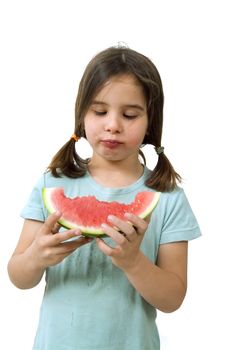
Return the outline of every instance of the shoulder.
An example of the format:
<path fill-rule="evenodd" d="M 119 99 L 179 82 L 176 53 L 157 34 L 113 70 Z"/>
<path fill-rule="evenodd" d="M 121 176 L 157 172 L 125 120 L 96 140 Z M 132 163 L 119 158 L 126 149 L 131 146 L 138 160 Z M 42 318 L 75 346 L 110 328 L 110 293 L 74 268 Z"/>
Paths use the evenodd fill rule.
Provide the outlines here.
<path fill-rule="evenodd" d="M 188 204 L 188 200 L 186 196 L 183 188 L 179 186 L 177 186 L 173 191 L 165 192 L 159 192 L 160 193 L 160 197 L 158 205 L 161 209 L 163 211 L 169 211 L 176 206 L 181 205 L 186 205 Z M 146 167 L 145 168 L 145 172 L 144 177 L 145 175 L 145 181 L 149 178 L 152 172 L 151 170 Z M 149 190 L 153 191 L 158 192 L 156 189 L 153 189 L 148 187 Z"/>
<path fill-rule="evenodd" d="M 43 173 L 39 179 L 38 184 L 42 187 L 66 187 L 71 185 L 79 179 L 75 178 L 71 178 L 62 174 L 61 173 L 59 177 L 55 177 L 50 171 L 47 171 Z"/>
<path fill-rule="evenodd" d="M 172 214 L 177 215 L 184 212 L 191 211 L 191 208 L 187 197 L 183 188 L 179 187 L 176 188 L 176 189 L 170 192 L 162 192 L 160 195 L 159 205 L 160 209 L 163 214 L 165 219 Z"/>
<path fill-rule="evenodd" d="M 30 194 L 25 206 L 21 212 L 21 216 L 26 219 L 32 219 L 40 221 L 44 221 L 47 215 L 47 212 L 44 206 L 42 195 L 42 189 L 46 187 L 63 187 L 65 190 L 72 189 L 72 195 L 79 185 L 77 179 L 73 179 L 62 175 L 58 177 L 53 176 L 51 172 L 47 171 L 40 175 L 33 187 Z"/>
<path fill-rule="evenodd" d="M 162 233 L 161 242 L 165 243 L 180 240 L 189 240 L 200 236 L 200 229 L 197 221 L 183 188 L 177 187 L 174 191 L 165 193 L 161 193 L 159 203 L 159 210 L 160 216 L 162 220 Z"/>
<path fill-rule="evenodd" d="M 188 201 L 184 190 L 183 188 L 178 186 L 177 188 L 170 192 L 162 192 L 160 195 L 161 200 L 166 204 L 170 206 L 171 205 L 173 205 L 179 202 L 186 202 Z"/>

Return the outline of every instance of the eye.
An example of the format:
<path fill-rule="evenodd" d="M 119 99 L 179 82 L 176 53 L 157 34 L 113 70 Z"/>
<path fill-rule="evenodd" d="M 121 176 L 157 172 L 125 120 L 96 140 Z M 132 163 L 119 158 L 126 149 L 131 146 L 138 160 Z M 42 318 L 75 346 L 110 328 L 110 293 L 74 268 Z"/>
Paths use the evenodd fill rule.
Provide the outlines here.
<path fill-rule="evenodd" d="M 137 118 L 137 115 L 135 115 L 125 114 L 124 112 L 123 116 L 128 119 L 133 119 Z"/>
<path fill-rule="evenodd" d="M 94 115 L 102 116 L 100 115 L 105 115 L 106 113 L 106 111 L 98 111 L 94 110 L 92 111 L 96 114 Z"/>

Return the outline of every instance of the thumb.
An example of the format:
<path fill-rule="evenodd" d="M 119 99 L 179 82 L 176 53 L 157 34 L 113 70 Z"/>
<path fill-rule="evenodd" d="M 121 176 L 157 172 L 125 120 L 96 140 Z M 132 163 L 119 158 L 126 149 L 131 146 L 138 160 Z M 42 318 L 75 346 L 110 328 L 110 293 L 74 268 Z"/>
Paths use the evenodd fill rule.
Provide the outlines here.
<path fill-rule="evenodd" d="M 45 234 L 45 235 L 53 233 L 52 231 L 55 225 L 59 219 L 62 215 L 62 213 L 60 212 L 55 212 L 48 216 L 48 217 L 45 221 L 41 229 L 41 234 Z"/>

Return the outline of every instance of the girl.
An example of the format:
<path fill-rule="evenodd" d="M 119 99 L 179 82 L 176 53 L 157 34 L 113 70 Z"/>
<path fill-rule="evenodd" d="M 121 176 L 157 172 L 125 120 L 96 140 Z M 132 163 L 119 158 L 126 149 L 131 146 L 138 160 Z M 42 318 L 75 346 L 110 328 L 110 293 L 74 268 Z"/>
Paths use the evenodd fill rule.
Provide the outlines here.
<path fill-rule="evenodd" d="M 186 294 L 187 280 L 187 241 L 200 236 L 200 230 L 183 190 L 178 185 L 180 178 L 165 155 L 161 142 L 163 119 L 163 91 L 160 76 L 155 66 L 148 58 L 137 52 L 125 47 L 112 47 L 96 55 L 88 65 L 80 82 L 75 111 L 75 129 L 71 138 L 52 159 L 51 163 L 32 191 L 30 198 L 22 212 L 22 216 L 25 220 L 19 241 L 8 265 L 10 279 L 18 287 L 24 289 L 36 286 L 46 272 L 46 286 L 40 314 L 38 329 L 33 350 L 158 350 L 160 346 L 158 331 L 155 322 L 157 309 L 166 312 L 172 312 L 179 308 Z M 57 222 L 62 213 L 48 216 L 42 201 L 42 187 L 64 187 L 67 196 L 95 195 L 99 200 L 126 202 L 131 202 L 139 191 L 148 190 L 161 192 L 159 203 L 148 221 L 126 213 L 126 221 L 110 215 L 108 224 L 103 225 L 104 231 L 108 237 L 103 239 L 84 238 L 79 230 L 61 230 Z M 152 172 L 147 168 L 144 155 L 140 148 L 147 143 L 153 145 L 158 155 L 158 163 Z M 85 137 L 92 147 L 92 158 L 85 160 L 81 159 L 76 152 L 75 142 L 81 137 Z"/>

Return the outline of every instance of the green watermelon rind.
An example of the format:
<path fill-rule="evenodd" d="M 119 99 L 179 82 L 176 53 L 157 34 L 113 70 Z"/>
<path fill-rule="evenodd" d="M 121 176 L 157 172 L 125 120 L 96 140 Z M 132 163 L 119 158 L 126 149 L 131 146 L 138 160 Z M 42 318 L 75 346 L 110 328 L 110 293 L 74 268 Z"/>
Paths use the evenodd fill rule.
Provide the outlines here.
<path fill-rule="evenodd" d="M 68 221 L 62 217 L 57 222 L 63 227 L 67 229 L 80 229 L 80 232 L 81 230 L 83 236 L 92 237 L 105 237 L 106 235 L 101 228 L 94 227 L 90 226 L 86 226 L 78 225 L 75 223 Z M 51 198 L 50 193 L 52 193 L 56 188 L 53 187 L 49 188 L 43 188 L 42 191 L 42 195 L 43 201 L 47 210 L 49 214 L 53 214 L 56 210 L 53 205 L 52 201 L 49 199 Z M 151 214 L 151 213 L 156 206 L 159 200 L 160 196 L 160 192 L 154 192 L 154 196 L 153 199 L 144 211 L 138 215 L 140 218 L 144 219 Z"/>
<path fill-rule="evenodd" d="M 159 200 L 160 196 L 160 192 L 155 192 L 154 194 L 154 198 L 152 202 L 148 206 L 142 213 L 138 215 L 140 218 L 144 219 L 148 217 L 156 206 Z"/>

